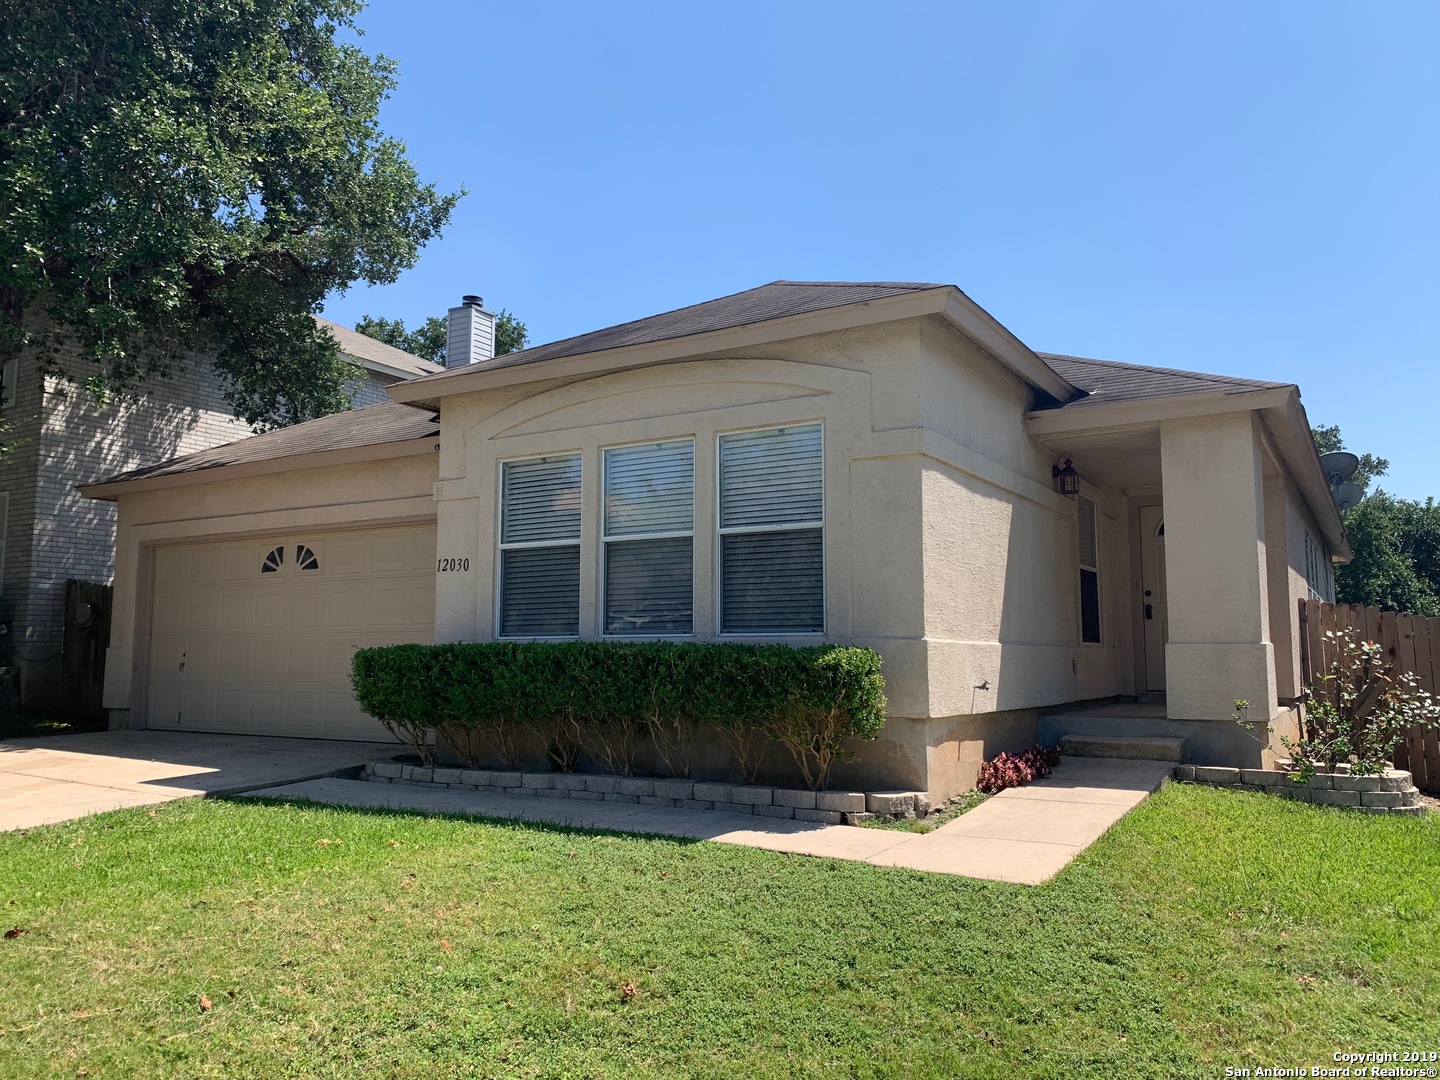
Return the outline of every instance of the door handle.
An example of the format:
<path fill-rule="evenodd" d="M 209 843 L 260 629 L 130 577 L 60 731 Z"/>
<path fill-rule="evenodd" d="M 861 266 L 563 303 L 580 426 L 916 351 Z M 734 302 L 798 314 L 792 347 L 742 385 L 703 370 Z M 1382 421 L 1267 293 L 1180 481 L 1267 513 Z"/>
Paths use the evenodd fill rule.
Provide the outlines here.
<path fill-rule="evenodd" d="M 1147 603 L 1144 608 L 1145 614 L 1145 619 L 1149 620 L 1153 619 L 1153 604 Z"/>

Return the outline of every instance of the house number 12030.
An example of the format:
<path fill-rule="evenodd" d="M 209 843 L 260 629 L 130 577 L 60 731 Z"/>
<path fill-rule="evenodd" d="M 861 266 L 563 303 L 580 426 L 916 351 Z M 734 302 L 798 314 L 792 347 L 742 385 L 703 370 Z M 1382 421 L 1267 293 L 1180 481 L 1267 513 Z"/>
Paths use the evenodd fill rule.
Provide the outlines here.
<path fill-rule="evenodd" d="M 456 571 L 467 572 L 469 569 L 469 558 L 441 558 L 437 560 L 437 572 L 451 572 Z"/>

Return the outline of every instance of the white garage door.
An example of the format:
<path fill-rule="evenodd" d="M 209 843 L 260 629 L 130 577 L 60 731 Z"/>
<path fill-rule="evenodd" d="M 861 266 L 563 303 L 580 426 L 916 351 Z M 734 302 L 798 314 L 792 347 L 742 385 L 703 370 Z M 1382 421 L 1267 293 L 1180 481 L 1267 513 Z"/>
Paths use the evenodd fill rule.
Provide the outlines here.
<path fill-rule="evenodd" d="M 148 725 L 153 728 L 343 739 L 390 739 L 382 726 L 359 711 L 350 690 L 350 662 L 356 647 L 433 640 L 436 528 L 430 525 L 329 532 L 299 532 L 266 538 L 169 546 L 156 549 L 151 632 Z"/>

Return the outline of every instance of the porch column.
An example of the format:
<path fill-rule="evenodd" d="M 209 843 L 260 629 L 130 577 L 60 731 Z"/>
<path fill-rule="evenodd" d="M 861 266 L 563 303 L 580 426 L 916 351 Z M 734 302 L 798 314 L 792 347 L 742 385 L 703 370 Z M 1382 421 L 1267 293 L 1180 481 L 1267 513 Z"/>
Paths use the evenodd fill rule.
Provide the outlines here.
<path fill-rule="evenodd" d="M 1263 485 L 1263 452 L 1254 412 L 1245 412 L 1161 422 L 1161 458 L 1164 507 L 1169 640 L 1166 650 L 1167 714 L 1171 719 L 1230 720 L 1235 699 L 1249 700 L 1249 719 L 1269 722 L 1276 702 L 1273 651 L 1269 636 Z"/>

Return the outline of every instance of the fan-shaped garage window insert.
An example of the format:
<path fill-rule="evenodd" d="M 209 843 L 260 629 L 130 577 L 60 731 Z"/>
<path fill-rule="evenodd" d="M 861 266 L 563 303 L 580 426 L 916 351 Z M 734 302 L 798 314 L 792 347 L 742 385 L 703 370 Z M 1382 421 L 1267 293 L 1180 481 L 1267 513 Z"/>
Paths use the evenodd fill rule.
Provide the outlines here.
<path fill-rule="evenodd" d="M 317 555 L 307 545 L 297 545 L 296 556 L 296 566 L 301 571 L 317 571 L 321 567 Z"/>
<path fill-rule="evenodd" d="M 261 573 L 276 573 L 280 571 L 283 565 L 284 555 L 284 547 L 276 547 L 269 552 L 264 558 L 261 569 Z"/>

